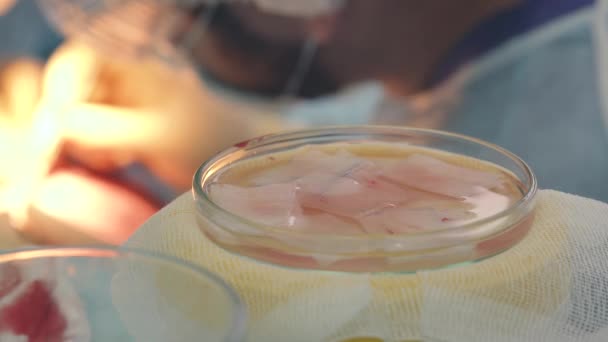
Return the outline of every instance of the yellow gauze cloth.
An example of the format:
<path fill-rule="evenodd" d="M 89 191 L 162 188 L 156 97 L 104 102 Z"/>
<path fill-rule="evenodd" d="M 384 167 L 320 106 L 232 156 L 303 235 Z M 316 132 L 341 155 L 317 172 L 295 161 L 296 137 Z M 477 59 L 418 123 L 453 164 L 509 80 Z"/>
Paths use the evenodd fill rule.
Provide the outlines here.
<path fill-rule="evenodd" d="M 410 340 L 486 342 L 491 341 L 608 341 L 608 204 L 554 191 L 544 190 L 538 193 L 537 215 L 531 231 L 523 241 L 506 252 L 480 262 L 437 270 L 405 274 L 344 274 L 332 272 L 295 270 L 259 263 L 251 259 L 232 254 L 218 247 L 203 234 L 196 220 L 197 210 L 191 194 L 184 194 L 154 216 L 133 235 L 126 245 L 170 254 L 202 266 L 218 274 L 235 288 L 246 304 L 249 315 L 248 341 L 275 342 L 291 342 L 342 341 L 356 337 L 375 337 L 388 341 L 406 341 Z M 162 291 L 172 291 L 170 285 Z"/>

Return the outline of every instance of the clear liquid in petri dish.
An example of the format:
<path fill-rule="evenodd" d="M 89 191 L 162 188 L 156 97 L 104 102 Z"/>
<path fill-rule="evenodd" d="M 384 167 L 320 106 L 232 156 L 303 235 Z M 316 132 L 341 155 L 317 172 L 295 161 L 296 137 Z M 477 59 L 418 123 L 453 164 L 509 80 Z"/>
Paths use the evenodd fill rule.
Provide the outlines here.
<path fill-rule="evenodd" d="M 383 143 L 352 144 L 340 143 L 330 145 L 310 146 L 241 162 L 216 176 L 208 188 L 211 199 L 225 210 L 259 224 L 317 234 L 400 234 L 443 229 L 459 226 L 492 216 L 509 208 L 524 196 L 521 182 L 512 174 L 496 165 L 473 158 L 421 147 L 406 147 Z"/>
<path fill-rule="evenodd" d="M 531 207 L 520 205 L 527 193 L 526 187 L 515 174 L 495 164 L 471 157 L 430 148 L 397 143 L 365 140 L 302 145 L 285 149 L 253 153 L 248 157 L 231 162 L 216 170 L 202 188 L 214 204 L 246 221 L 199 222 L 211 239 L 228 249 L 264 262 L 289 267 L 347 272 L 410 272 L 462 264 L 495 255 L 513 246 L 524 237 L 529 230 L 533 217 Z M 227 229 L 216 234 L 219 225 Z"/>

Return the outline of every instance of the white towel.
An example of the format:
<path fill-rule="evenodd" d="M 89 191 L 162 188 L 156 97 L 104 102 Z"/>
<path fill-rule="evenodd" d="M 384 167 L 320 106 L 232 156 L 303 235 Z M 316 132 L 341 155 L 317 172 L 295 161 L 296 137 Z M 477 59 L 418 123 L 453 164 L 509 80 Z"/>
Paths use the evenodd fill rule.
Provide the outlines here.
<path fill-rule="evenodd" d="M 414 274 L 344 274 L 315 271 L 297 271 L 260 263 L 228 252 L 218 247 L 203 234 L 195 219 L 197 211 L 191 194 L 185 194 L 155 215 L 132 236 L 127 245 L 155 250 L 185 259 L 216 272 L 234 286 L 249 307 L 249 341 L 271 342 L 276 341 L 339 341 L 352 337 L 377 337 L 389 341 L 417 340 L 459 342 L 524 341 L 608 341 L 608 204 L 554 191 L 539 191 L 536 219 L 531 231 L 523 241 L 504 253 L 477 263 L 433 271 L 421 271 Z"/>

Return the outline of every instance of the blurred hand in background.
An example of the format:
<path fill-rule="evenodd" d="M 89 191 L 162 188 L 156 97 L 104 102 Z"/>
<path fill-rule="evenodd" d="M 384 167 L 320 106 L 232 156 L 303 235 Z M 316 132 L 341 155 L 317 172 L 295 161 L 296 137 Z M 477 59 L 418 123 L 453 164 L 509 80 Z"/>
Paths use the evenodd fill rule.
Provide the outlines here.
<path fill-rule="evenodd" d="M 181 192 L 190 188 L 192 177 L 197 167 L 208 157 L 226 147 L 242 140 L 280 129 L 282 125 L 276 113 L 253 113 L 210 94 L 201 84 L 196 74 L 190 68 L 174 68 L 152 60 L 137 61 L 117 59 L 97 54 L 87 47 L 75 41 L 69 41 L 59 48 L 47 64 L 47 72 L 57 74 L 57 86 L 74 91 L 81 89 L 92 89 L 91 95 L 86 101 L 74 103 L 65 107 L 62 125 L 67 143 L 67 153 L 96 170 L 113 170 L 137 162 L 144 164 L 160 179 Z M 52 69 L 65 70 L 82 75 L 92 76 L 77 79 L 92 84 L 62 86 L 61 73 Z M 46 87 L 55 86 L 49 82 Z"/>
<path fill-rule="evenodd" d="M 100 243 L 118 244 L 124 241 L 130 234 L 136 228 L 159 208 L 155 203 L 136 191 L 107 177 L 60 160 L 43 182 L 32 200 L 26 227 L 12 227 L 9 221 L 7 213 L 0 214 L 0 248 L 10 248 L 35 243 L 49 244 Z M 24 134 L 32 123 L 33 114 L 42 93 L 44 69 L 43 63 L 32 59 L 24 58 L 6 62 L 0 68 L 0 153 L 3 163 L 0 173 L 0 192 L 24 172 L 19 167 L 21 158 L 28 158 L 20 154 L 20 148 L 28 135 Z"/>
<path fill-rule="evenodd" d="M 0 186 L 20 176 L 20 168 L 7 166 L 23 157 L 15 147 L 22 144 L 40 101 L 62 103 L 57 115 L 65 142 L 62 147 L 61 158 L 38 190 L 31 207 L 28 224 L 22 230 L 32 242 L 57 244 L 93 242 L 120 243 L 159 208 L 158 204 L 108 175 L 133 163 L 141 163 L 160 179 L 180 191 L 189 189 L 194 171 L 209 156 L 230 145 L 245 139 L 281 129 L 281 122 L 275 114 L 243 112 L 243 108 L 231 105 L 207 93 L 190 69 L 173 69 L 153 61 L 114 61 L 75 41 L 69 41 L 59 47 L 46 64 L 32 59 L 23 58 L 6 63 L 0 72 L 0 152 L 6 166 L 0 170 Z"/>

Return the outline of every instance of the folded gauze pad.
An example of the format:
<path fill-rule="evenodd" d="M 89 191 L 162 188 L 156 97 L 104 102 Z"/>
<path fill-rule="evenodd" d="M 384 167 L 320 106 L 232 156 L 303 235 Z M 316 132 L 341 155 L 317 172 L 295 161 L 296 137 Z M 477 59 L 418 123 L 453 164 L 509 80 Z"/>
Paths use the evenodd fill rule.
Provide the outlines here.
<path fill-rule="evenodd" d="M 184 194 L 145 223 L 129 241 L 128 245 L 151 249 L 180 257 L 216 272 L 234 286 L 247 304 L 249 313 L 249 341 L 341 341 L 356 337 L 374 337 L 389 341 L 413 340 L 462 342 L 513 341 L 608 341 L 608 204 L 554 191 L 544 190 L 538 193 L 536 217 L 530 233 L 519 243 L 505 252 L 482 261 L 436 270 L 402 274 L 363 274 L 289 269 L 262 263 L 230 253 L 218 247 L 203 234 L 196 221 L 197 209 L 191 194 Z M 163 291 L 173 291 L 168 285 Z"/>

